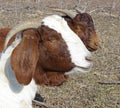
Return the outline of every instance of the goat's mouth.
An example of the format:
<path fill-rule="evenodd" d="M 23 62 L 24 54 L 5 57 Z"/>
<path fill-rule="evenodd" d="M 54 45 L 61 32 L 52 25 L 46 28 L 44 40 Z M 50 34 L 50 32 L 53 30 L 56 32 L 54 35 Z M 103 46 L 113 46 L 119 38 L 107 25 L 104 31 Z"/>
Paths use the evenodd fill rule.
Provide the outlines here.
<path fill-rule="evenodd" d="M 81 70 L 86 71 L 86 72 L 90 70 L 92 66 L 93 58 L 90 56 L 86 57 L 85 56 L 85 60 L 89 63 L 88 66 L 85 66 L 75 65 L 75 68 L 77 68 Z"/>
<path fill-rule="evenodd" d="M 92 60 L 93 62 L 92 56 L 87 56 L 86 55 L 85 60 L 82 64 L 74 64 L 71 70 L 64 73 L 67 75 L 77 73 L 85 73 L 89 72 L 91 68 L 93 65 Z"/>
<path fill-rule="evenodd" d="M 92 52 L 96 51 L 98 48 L 99 47 L 92 48 L 94 47 L 87 46 L 87 49 Z"/>
<path fill-rule="evenodd" d="M 93 60 L 93 58 L 91 57 L 87 57 L 85 58 L 88 62 L 92 62 Z"/>
<path fill-rule="evenodd" d="M 84 67 L 80 66 L 76 66 L 74 67 L 85 71 L 89 71 L 91 67 L 92 66 Z"/>
<path fill-rule="evenodd" d="M 92 65 L 85 67 L 81 66 L 77 66 L 77 64 L 71 71 L 67 72 L 65 72 L 65 76 L 66 75 L 77 73 L 84 73 L 89 72 L 92 66 Z"/>

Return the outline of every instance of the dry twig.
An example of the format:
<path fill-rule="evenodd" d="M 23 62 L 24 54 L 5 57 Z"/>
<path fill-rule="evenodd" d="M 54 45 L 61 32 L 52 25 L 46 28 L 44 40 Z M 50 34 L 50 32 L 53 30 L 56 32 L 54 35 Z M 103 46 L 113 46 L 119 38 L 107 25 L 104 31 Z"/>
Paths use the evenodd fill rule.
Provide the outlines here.
<path fill-rule="evenodd" d="M 97 83 L 104 85 L 102 84 L 108 85 L 112 85 L 117 84 L 115 85 L 120 85 L 120 81 L 101 81 L 103 82 L 99 82 Z"/>
<path fill-rule="evenodd" d="M 38 106 L 44 108 L 48 108 L 48 104 L 47 106 L 45 103 L 34 100 L 32 100 L 32 104 L 36 106 Z"/>

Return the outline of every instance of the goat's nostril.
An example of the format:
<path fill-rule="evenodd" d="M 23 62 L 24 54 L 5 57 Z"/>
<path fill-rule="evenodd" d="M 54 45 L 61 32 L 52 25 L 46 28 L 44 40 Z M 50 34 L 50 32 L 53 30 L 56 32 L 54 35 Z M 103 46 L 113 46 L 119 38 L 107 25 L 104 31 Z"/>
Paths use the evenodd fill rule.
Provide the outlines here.
<path fill-rule="evenodd" d="M 93 60 L 94 59 L 90 56 L 87 56 L 85 59 L 88 61 L 92 62 Z"/>
<path fill-rule="evenodd" d="M 99 43 L 95 43 L 95 46 L 98 47 L 99 47 Z"/>
<path fill-rule="evenodd" d="M 101 48 L 100 44 L 99 43 L 95 43 L 95 46 Z"/>

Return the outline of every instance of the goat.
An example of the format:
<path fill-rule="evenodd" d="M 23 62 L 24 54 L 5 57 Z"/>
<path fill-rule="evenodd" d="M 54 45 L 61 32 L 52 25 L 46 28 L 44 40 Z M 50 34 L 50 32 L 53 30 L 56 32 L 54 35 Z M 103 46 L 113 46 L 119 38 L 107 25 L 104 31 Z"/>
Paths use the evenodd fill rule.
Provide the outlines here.
<path fill-rule="evenodd" d="M 89 51 L 93 51 L 97 50 L 99 42 L 98 43 L 98 38 L 95 32 L 94 28 L 94 24 L 92 19 L 90 15 L 86 13 L 80 13 L 78 14 L 77 12 L 77 16 L 75 13 L 76 16 L 72 17 L 74 16 L 71 17 L 71 15 L 72 15 L 74 14 L 69 15 L 68 12 L 64 11 L 65 14 L 67 14 L 67 16 L 62 16 L 67 22 L 69 26 L 81 39 L 85 45 L 88 49 Z M 68 76 L 64 75 L 64 73 L 62 72 L 44 72 L 46 73 L 42 72 L 44 73 L 44 77 L 42 79 L 42 76 L 40 76 L 36 74 L 35 73 L 36 78 L 36 82 L 40 84 L 51 85 L 59 85 L 63 83 L 63 82 L 67 80 Z M 7 28 L 8 29 L 3 31 L 8 31 L 11 29 Z M 41 31 L 42 32 L 41 30 L 40 32 L 38 33 L 42 35 Z M 45 30 L 43 31 L 46 33 L 48 33 Z M 45 80 L 43 82 L 43 79 L 47 79 Z M 1 46 L 3 46 L 2 44 Z M 28 34 L 29 36 L 29 33 Z"/>
<path fill-rule="evenodd" d="M 70 18 L 70 17 L 63 16 L 63 18 L 66 20 L 69 26 L 82 40 L 85 45 L 88 48 L 89 51 L 95 51 L 98 48 L 98 38 L 95 32 L 95 30 L 94 30 L 94 24 L 93 24 L 92 18 L 90 17 L 90 15 L 87 15 L 84 17 L 84 19 L 80 20 L 81 17 L 81 15 L 83 15 L 83 14 L 79 14 L 75 16 L 79 16 L 80 17 Z M 37 71 L 35 72 L 34 77 L 35 77 L 36 82 L 41 85 L 41 84 L 44 85 L 45 84 L 45 85 L 59 85 L 59 84 L 62 84 L 65 81 L 67 80 L 68 76 L 64 75 L 65 71 L 67 71 L 67 70 L 63 70 L 63 72 L 59 72 L 59 71 L 62 71 L 62 70 L 58 70 L 58 72 L 56 72 L 57 71 L 57 69 L 54 69 L 54 67 L 56 67 L 56 65 L 53 66 L 53 69 L 50 69 L 47 67 L 47 69 L 46 69 L 46 65 L 44 66 L 43 67 L 45 68 L 44 71 L 43 70 L 39 72 L 38 72 Z M 50 37 L 51 38 L 52 36 L 49 36 L 50 32 L 53 33 L 53 35 L 57 33 L 54 30 L 51 30 L 49 27 L 47 27 L 45 25 L 43 25 L 39 29 L 35 31 L 32 31 L 32 32 L 35 32 L 34 34 L 41 35 L 39 36 L 41 39 L 40 41 L 42 41 L 42 38 L 45 37 L 47 38 L 47 37 Z M 23 32 L 23 37 L 25 35 L 25 32 L 29 32 L 27 33 L 28 36 L 30 34 L 31 30 L 27 30 L 25 32 Z M 90 21 L 92 22 L 92 26 L 90 24 L 86 23 Z M 53 63 L 55 63 L 59 61 L 59 57 L 58 58 L 56 58 L 58 61 L 55 62 L 54 60 Z M 90 27 L 92 28 L 92 32 L 90 30 L 88 30 Z M 45 57 L 45 55 L 43 55 L 44 58 L 46 58 L 47 56 Z M 38 28 L 40 26 L 40 24 L 38 24 Z M 47 70 L 50 70 L 50 72 L 47 72 Z M 90 18 L 86 20 L 86 18 Z M 28 28 L 31 28 L 31 27 L 28 27 Z M 52 57 L 49 57 L 49 58 L 52 58 Z M 63 62 L 63 60 L 60 61 Z M 56 70 L 54 73 L 54 70 Z M 75 19 L 77 19 L 76 21 Z M 78 30 L 80 30 L 79 32 Z M 53 52 L 53 54 L 55 53 Z M 42 64 L 40 64 L 41 66 Z M 40 70 L 40 69 L 37 69 Z M 44 35 L 46 35 L 44 36 Z M 51 47 L 49 46 L 51 48 Z M 51 63 L 52 64 L 52 62 Z M 79 18 L 79 19 L 78 18 Z M 86 20 L 86 21 L 85 20 Z M 77 26 L 76 25 L 77 25 Z M 79 28 L 79 29 L 78 29 Z M 91 33 L 90 32 L 91 32 Z M 33 34 L 32 34 L 33 35 Z M 50 39 L 49 39 L 50 40 Z M 42 43 L 42 42 L 41 42 Z M 52 43 L 52 42 L 51 42 Z M 3 46 L 3 45 L 2 45 Z M 54 56 L 54 55 L 53 55 Z M 41 60 L 42 61 L 42 60 Z M 44 61 L 44 60 L 43 60 Z M 47 62 L 47 61 L 46 61 Z M 62 68 L 62 67 L 61 67 Z M 67 73 L 66 74 L 67 74 Z"/>
<path fill-rule="evenodd" d="M 6 37 L 4 49 L 1 55 L 0 62 L 0 73 L 1 75 L 0 80 L 2 83 L 2 85 L 0 85 L 0 98 L 1 104 L 0 104 L 3 108 L 10 107 L 22 108 L 26 106 L 26 108 L 32 108 L 31 101 L 34 97 L 36 92 L 37 92 L 37 85 L 35 84 L 47 84 L 49 85 L 53 79 L 49 78 L 55 78 L 54 79 L 58 76 L 64 77 L 62 78 L 65 79 L 65 73 L 71 73 L 71 70 L 76 69 L 78 73 L 79 72 L 84 72 L 82 73 L 89 71 L 90 68 L 92 64 L 91 58 L 91 54 L 87 49 L 77 34 L 72 31 L 65 20 L 61 17 L 57 15 L 52 15 L 47 17 L 42 20 L 42 23 L 34 22 L 27 22 L 20 24 L 16 26 L 12 29 L 10 31 L 7 35 Z M 14 41 L 8 46 L 7 46 L 9 42 L 14 36 L 16 37 Z M 7 98 L 10 98 L 9 102 L 4 100 Z M 55 76 L 50 77 L 53 72 Z M 40 23 L 42 24 L 40 27 Z M 28 91 L 29 88 L 29 93 Z M 8 93 L 7 95 L 5 94 Z"/>

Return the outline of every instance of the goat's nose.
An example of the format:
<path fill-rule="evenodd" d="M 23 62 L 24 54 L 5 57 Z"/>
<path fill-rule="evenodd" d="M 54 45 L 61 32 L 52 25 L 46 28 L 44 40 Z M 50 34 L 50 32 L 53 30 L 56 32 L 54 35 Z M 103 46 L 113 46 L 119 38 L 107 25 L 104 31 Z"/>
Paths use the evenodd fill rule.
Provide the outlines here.
<path fill-rule="evenodd" d="M 99 42 L 95 43 L 95 45 L 97 48 L 101 48 L 100 44 L 98 43 Z"/>
<path fill-rule="evenodd" d="M 86 56 L 85 59 L 90 62 L 94 61 L 93 60 L 92 56 Z"/>

